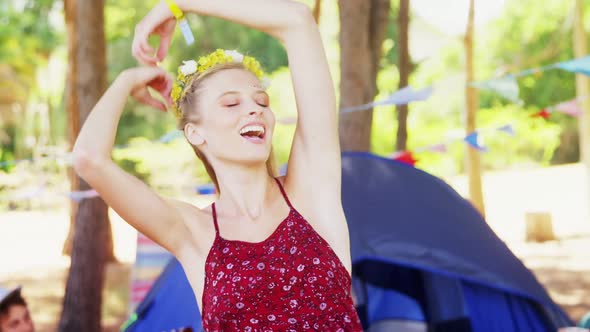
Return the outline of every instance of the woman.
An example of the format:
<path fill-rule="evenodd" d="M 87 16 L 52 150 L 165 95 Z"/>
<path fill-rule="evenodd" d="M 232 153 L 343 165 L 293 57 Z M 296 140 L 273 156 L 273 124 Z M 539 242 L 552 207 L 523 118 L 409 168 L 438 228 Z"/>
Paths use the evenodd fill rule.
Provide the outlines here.
<path fill-rule="evenodd" d="M 266 32 L 283 43 L 287 50 L 298 110 L 298 119 L 286 176 L 276 180 L 270 164 L 272 136 L 275 122 L 256 62 L 237 53 L 219 51 L 196 62 L 187 62 L 181 69 L 180 86 L 172 89 L 172 78 L 155 65 L 166 56 L 175 24 L 171 11 L 164 1 L 160 3 L 138 24 L 133 44 L 133 55 L 148 67 L 125 70 L 115 81 L 91 112 L 74 147 L 75 169 L 116 212 L 134 227 L 174 254 L 182 264 L 201 308 L 204 328 L 208 331 L 362 331 L 351 294 L 349 239 L 347 225 L 341 203 L 341 170 L 335 94 L 319 32 L 307 7 L 294 1 L 282 0 L 179 0 L 178 5 L 183 11 L 219 17 Z M 165 110 L 165 106 L 150 96 L 145 86 L 150 86 L 163 95 L 178 113 L 180 129 L 206 167 L 219 192 L 217 201 L 203 210 L 181 201 L 162 198 L 138 180 L 117 167 L 110 159 L 116 129 L 126 97 L 131 94 L 144 103 Z M 146 42 L 152 33 L 162 36 L 157 54 Z M 195 63 L 206 68 L 194 68 Z"/>

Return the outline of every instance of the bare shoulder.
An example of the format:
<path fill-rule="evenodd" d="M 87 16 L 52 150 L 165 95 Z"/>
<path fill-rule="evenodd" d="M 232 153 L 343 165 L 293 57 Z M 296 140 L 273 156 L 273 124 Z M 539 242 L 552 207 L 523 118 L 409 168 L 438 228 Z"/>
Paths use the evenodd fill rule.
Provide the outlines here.
<path fill-rule="evenodd" d="M 197 251 L 199 254 L 208 252 L 213 242 L 215 235 L 215 231 L 212 213 L 211 205 L 201 208 L 190 203 L 174 199 L 170 199 L 169 202 L 179 213 L 188 232 L 184 238 L 188 240 L 188 247 Z"/>

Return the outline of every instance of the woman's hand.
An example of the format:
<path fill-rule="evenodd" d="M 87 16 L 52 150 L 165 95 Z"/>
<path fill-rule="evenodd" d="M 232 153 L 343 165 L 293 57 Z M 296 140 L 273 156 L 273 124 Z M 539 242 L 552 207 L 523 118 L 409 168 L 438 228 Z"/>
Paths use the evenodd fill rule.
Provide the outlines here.
<path fill-rule="evenodd" d="M 132 47 L 132 54 L 141 64 L 155 66 L 158 61 L 162 61 L 167 54 L 172 38 L 176 24 L 176 20 L 164 1 L 160 1 L 136 26 Z M 157 53 L 148 42 L 148 38 L 152 35 L 159 35 L 160 39 Z"/>
<path fill-rule="evenodd" d="M 306 5 L 296 1 L 287 0 L 173 0 L 185 14 L 194 13 L 201 15 L 217 17 L 253 28 L 273 36 L 283 43 L 287 43 L 288 39 L 296 39 L 299 37 L 290 37 L 294 31 L 299 31 L 303 27 L 312 27 L 316 29 L 314 20 L 309 9 Z M 176 20 L 165 1 L 161 0 L 136 26 L 132 47 L 132 54 L 139 62 L 145 65 L 156 65 L 158 61 L 162 61 L 167 55 L 176 24 Z M 157 51 L 148 43 L 148 38 L 152 35 L 159 35 L 160 39 Z"/>
<path fill-rule="evenodd" d="M 153 66 L 149 67 L 138 67 L 125 70 L 119 77 L 129 88 L 129 94 L 139 101 L 141 103 L 148 105 L 166 112 L 166 105 L 152 96 L 149 91 L 148 86 L 154 90 L 164 98 L 168 105 L 172 105 L 172 102 L 170 94 L 173 82 L 173 77 L 161 68 Z"/>

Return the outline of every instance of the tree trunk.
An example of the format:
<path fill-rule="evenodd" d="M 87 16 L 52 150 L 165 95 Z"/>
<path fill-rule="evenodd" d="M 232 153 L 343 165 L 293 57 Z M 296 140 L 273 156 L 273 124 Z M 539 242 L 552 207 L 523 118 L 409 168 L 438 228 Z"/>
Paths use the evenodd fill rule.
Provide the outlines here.
<path fill-rule="evenodd" d="M 390 6 L 390 0 L 339 0 L 339 7 L 341 27 L 340 36 L 341 58 L 340 103 L 341 108 L 361 105 L 373 101 L 376 94 L 376 77 L 382 53 L 382 44 L 385 36 Z M 370 144 L 372 117 L 372 109 L 364 111 L 360 111 L 340 114 L 339 126 L 341 149 L 345 151 L 370 151 Z"/>
<path fill-rule="evenodd" d="M 470 0 L 469 5 L 469 13 L 466 32 L 464 42 L 465 47 L 466 69 L 466 85 L 465 89 L 466 101 L 466 132 L 471 134 L 476 128 L 476 114 L 478 106 L 478 99 L 477 90 L 468 84 L 474 81 L 473 67 L 473 51 L 474 29 L 474 0 Z M 467 145 L 466 149 L 467 159 L 466 158 L 469 183 L 469 197 L 472 204 L 479 210 L 481 214 L 485 216 L 485 211 L 483 198 L 480 159 L 479 151 Z"/>
<path fill-rule="evenodd" d="M 106 51 L 103 40 L 102 45 L 103 51 L 97 50 L 99 46 L 94 46 L 97 51 L 102 53 L 93 55 L 104 58 L 100 60 L 92 60 L 82 57 L 77 53 L 80 47 L 86 47 L 87 43 L 82 42 L 79 46 L 78 41 L 81 37 L 83 32 L 78 31 L 78 21 L 83 22 L 88 21 L 78 19 L 76 9 L 77 0 L 64 0 L 64 7 L 68 39 L 68 54 L 69 60 L 66 80 L 65 105 L 67 116 L 67 136 L 69 144 L 69 152 L 72 149 L 83 122 L 80 121 L 82 114 L 84 120 L 94 104 L 87 109 L 81 108 L 80 99 L 78 95 L 79 91 L 85 93 L 86 86 L 80 85 L 80 80 L 78 68 L 79 66 L 78 59 L 92 63 L 103 63 L 104 69 L 104 73 L 96 75 L 92 73 L 91 77 L 96 77 L 97 81 L 93 84 L 99 84 L 98 79 L 105 80 L 100 90 L 102 91 L 106 88 Z M 71 256 L 75 231 L 76 219 L 78 208 L 78 203 L 70 199 L 70 224 L 69 231 L 63 246 L 62 253 Z M 115 261 L 113 240 L 109 223 L 107 239 L 104 245 L 106 258 L 108 262 Z M 81 190 L 78 176 L 74 172 L 73 168 L 68 167 L 67 172 L 70 182 L 70 187 L 71 191 L 76 191 Z M 91 29 L 91 27 L 83 26 L 79 28 Z M 103 69 L 98 68 L 89 69 L 99 71 Z M 104 38 L 104 36 L 98 38 Z"/>
<path fill-rule="evenodd" d="M 59 332 L 80 331 L 97 332 L 101 331 L 101 318 L 102 292 L 104 283 L 105 265 L 108 257 L 107 250 L 112 240 L 107 205 L 99 198 L 83 199 L 72 211 L 75 222 L 70 269 L 67 281 L 61 317 L 59 324 Z M 69 62 L 66 103 L 67 112 L 70 117 L 68 132 L 69 140 L 72 145 L 83 122 L 106 88 L 106 52 L 104 30 L 104 0 L 66 0 L 64 4 L 69 46 Z M 84 181 L 74 176 L 73 189 L 82 191 L 91 189 Z"/>
<path fill-rule="evenodd" d="M 322 0 L 315 0 L 315 4 L 313 10 L 313 15 L 317 24 L 319 25 L 320 21 L 319 21 L 321 13 L 321 6 Z"/>
<path fill-rule="evenodd" d="M 398 16 L 398 25 L 399 39 L 398 43 L 399 61 L 399 72 L 400 76 L 399 87 L 400 89 L 408 86 L 409 77 L 412 70 L 410 61 L 408 32 L 409 28 L 409 14 L 410 0 L 400 0 L 400 6 Z M 396 148 L 397 151 L 402 151 L 407 150 L 407 143 L 408 135 L 407 130 L 408 104 L 397 106 L 398 127 L 397 131 Z"/>
<path fill-rule="evenodd" d="M 579 119 L 579 142 L 580 160 L 585 167 L 586 171 L 586 190 L 590 195 L 590 96 L 590 81 L 587 76 L 580 74 L 576 74 L 576 94 L 583 112 Z M 576 0 L 575 5 L 575 14 L 573 34 L 574 52 L 576 58 L 587 56 L 587 45 L 586 34 L 584 30 L 584 1 L 580 0 Z M 586 213 L 590 217 L 590 207 L 586 207 Z"/>

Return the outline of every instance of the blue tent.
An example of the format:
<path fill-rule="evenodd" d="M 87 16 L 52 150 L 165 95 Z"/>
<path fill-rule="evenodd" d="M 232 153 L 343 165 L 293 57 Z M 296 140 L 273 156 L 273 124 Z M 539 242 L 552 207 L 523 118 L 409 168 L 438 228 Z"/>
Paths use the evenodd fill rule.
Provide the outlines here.
<path fill-rule="evenodd" d="M 353 267 L 353 288 L 359 314 L 366 331 L 406 331 L 467 332 L 556 331 L 559 327 L 572 326 L 571 320 L 552 300 L 530 271 L 512 254 L 508 248 L 494 233 L 475 209 L 442 180 L 407 165 L 365 153 L 344 153 L 342 157 L 343 176 L 342 199 L 350 230 Z M 200 331 L 200 320 L 194 295 L 178 262 L 173 260 L 138 309 L 138 320 L 126 331 L 168 331 L 191 325 L 195 331 Z"/>
<path fill-rule="evenodd" d="M 174 257 L 169 262 L 141 303 L 137 307 L 136 309 L 122 329 L 122 331 L 129 332 L 153 331 L 180 332 L 184 329 L 191 328 L 193 332 L 202 331 L 201 320 L 197 302 L 192 289 L 181 265 Z"/>

